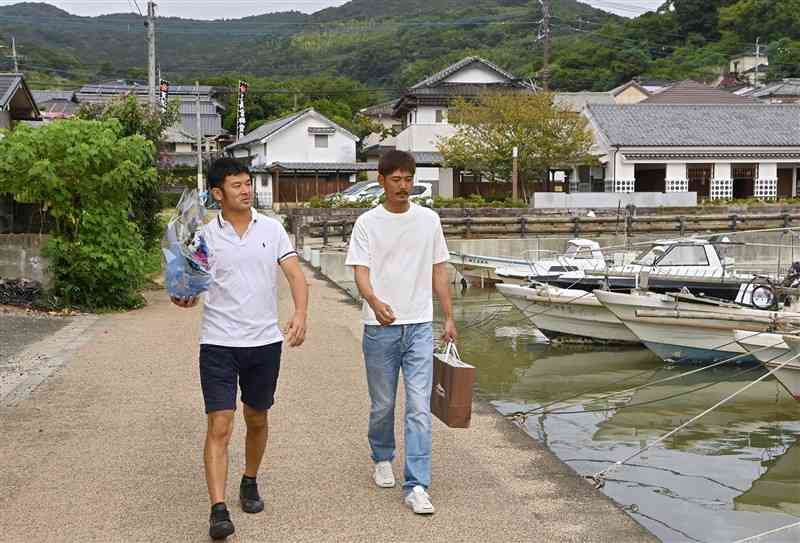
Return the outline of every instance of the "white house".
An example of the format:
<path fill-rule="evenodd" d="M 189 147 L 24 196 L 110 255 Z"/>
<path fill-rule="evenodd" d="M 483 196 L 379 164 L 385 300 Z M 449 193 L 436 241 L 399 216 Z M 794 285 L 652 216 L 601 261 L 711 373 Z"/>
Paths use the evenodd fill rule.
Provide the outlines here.
<path fill-rule="evenodd" d="M 633 203 L 640 206 L 692 206 L 697 199 L 757 198 L 768 199 L 796 196 L 800 155 L 800 109 L 799 105 L 743 104 L 639 104 L 630 105 L 589 104 L 584 111 L 595 134 L 596 146 L 602 168 L 604 182 L 601 188 L 605 194 L 583 194 L 583 179 L 571 186 L 569 195 L 536 194 L 536 207 L 603 207 L 605 200 L 610 205 Z M 546 204 L 551 200 L 559 205 Z"/>
<path fill-rule="evenodd" d="M 751 85 L 758 86 L 765 80 L 769 66 L 769 61 L 767 56 L 761 54 L 757 55 L 751 51 L 732 57 L 730 60 L 728 69 L 730 74 L 734 75 L 738 79 L 742 81 L 746 81 Z"/>
<path fill-rule="evenodd" d="M 533 91 L 530 85 L 488 61 L 477 57 L 468 57 L 418 83 L 405 91 L 402 97 L 395 103 L 393 117 L 401 119 L 403 129 L 396 137 L 396 149 L 411 152 L 417 159 L 417 180 L 432 182 L 440 195 L 453 196 L 452 170 L 442 169 L 442 158 L 436 144 L 454 135 L 456 127 L 448 121 L 448 110 L 457 97 L 475 98 L 487 90 Z"/>
<path fill-rule="evenodd" d="M 359 138 L 312 108 L 308 109 L 268 122 L 247 134 L 236 143 L 225 148 L 226 152 L 233 157 L 249 160 L 256 184 L 258 203 L 261 207 L 271 207 L 275 204 L 280 205 L 298 204 L 306 201 L 313 196 L 322 196 L 341 190 L 347 183 L 355 182 L 357 172 L 375 168 L 374 163 L 356 163 L 356 144 Z"/>

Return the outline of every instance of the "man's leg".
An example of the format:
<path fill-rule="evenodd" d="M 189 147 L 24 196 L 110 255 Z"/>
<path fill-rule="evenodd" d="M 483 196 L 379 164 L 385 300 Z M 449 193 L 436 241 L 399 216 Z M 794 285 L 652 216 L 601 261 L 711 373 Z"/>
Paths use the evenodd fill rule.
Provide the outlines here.
<path fill-rule="evenodd" d="M 245 476 L 252 478 L 256 478 L 266 447 L 268 436 L 268 411 L 264 410 L 257 410 L 244 403 L 243 410 L 243 414 L 247 429 L 246 436 L 246 459 Z"/>
<path fill-rule="evenodd" d="M 209 496 L 212 505 L 225 501 L 225 491 L 228 468 L 228 446 L 233 429 L 234 410 L 224 410 L 222 411 L 215 411 L 208 414 L 208 425 L 204 451 L 204 460 Z"/>
<path fill-rule="evenodd" d="M 393 461 L 395 454 L 395 444 L 394 424 L 396 393 L 400 363 L 399 343 L 401 331 L 399 326 L 372 326 L 365 326 L 362 346 L 364 355 L 369 393 L 371 402 L 368 436 L 374 462 Z"/>
<path fill-rule="evenodd" d="M 264 503 L 259 492 L 257 477 L 264 454 L 268 438 L 268 411 L 272 407 L 279 374 L 282 344 L 279 342 L 265 346 L 249 348 L 238 351 L 240 370 L 240 383 L 242 394 L 243 413 L 247 429 L 246 438 L 246 457 L 245 469 L 240 486 L 240 504 L 246 513 L 258 513 L 264 510 Z"/>
<path fill-rule="evenodd" d="M 433 376 L 433 339 L 431 322 L 422 324 L 407 325 L 404 337 L 404 351 L 402 365 L 406 398 L 405 429 L 405 448 L 404 491 L 408 494 L 416 485 L 427 489 L 431 481 L 431 421 L 430 400 Z"/>

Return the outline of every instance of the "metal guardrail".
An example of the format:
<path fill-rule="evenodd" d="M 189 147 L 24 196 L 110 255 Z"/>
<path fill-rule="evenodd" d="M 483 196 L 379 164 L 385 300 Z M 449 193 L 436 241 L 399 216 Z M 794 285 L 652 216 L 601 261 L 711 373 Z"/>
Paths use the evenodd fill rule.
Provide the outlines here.
<path fill-rule="evenodd" d="M 523 238 L 542 235 L 570 235 L 575 237 L 596 234 L 609 234 L 630 236 L 640 234 L 675 234 L 682 237 L 690 233 L 704 232 L 708 233 L 758 229 L 800 227 L 800 213 L 774 213 L 687 215 L 616 216 L 594 217 L 552 217 L 530 216 L 506 217 L 443 217 L 441 221 L 445 235 L 451 238 L 516 237 Z M 347 243 L 356 220 L 355 216 L 330 220 L 314 220 L 301 224 L 296 224 L 294 230 L 297 246 L 302 247 L 304 237 L 322 238 L 325 245 L 333 238 L 338 238 Z"/>

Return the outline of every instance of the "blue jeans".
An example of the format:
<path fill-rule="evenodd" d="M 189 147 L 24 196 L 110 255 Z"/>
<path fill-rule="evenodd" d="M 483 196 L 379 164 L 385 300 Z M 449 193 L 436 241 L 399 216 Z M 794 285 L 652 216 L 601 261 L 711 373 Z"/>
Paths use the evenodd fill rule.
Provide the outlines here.
<path fill-rule="evenodd" d="M 399 373 L 402 368 L 406 396 L 405 429 L 405 449 L 404 488 L 407 492 L 418 485 L 428 488 L 431 480 L 431 421 L 430 402 L 433 374 L 433 343 L 432 323 L 384 326 L 364 325 L 363 348 L 371 405 L 368 436 L 374 462 L 391 461 L 395 458 L 395 405 Z"/>

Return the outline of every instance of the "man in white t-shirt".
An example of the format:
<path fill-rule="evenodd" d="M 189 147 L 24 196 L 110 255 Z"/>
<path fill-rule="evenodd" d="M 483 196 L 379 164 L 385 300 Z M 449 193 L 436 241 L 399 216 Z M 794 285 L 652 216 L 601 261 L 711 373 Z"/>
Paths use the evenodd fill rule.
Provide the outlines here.
<path fill-rule="evenodd" d="M 228 445 L 233 429 L 238 381 L 246 426 L 246 464 L 240 487 L 240 505 L 246 513 L 258 513 L 264 509 L 256 479 L 266 446 L 268 433 L 268 411 L 274 402 L 284 336 L 278 324 L 277 293 L 278 270 L 282 271 L 288 281 L 296 310 L 286 329 L 286 341 L 292 348 L 301 345 L 305 339 L 308 289 L 299 261 L 285 230 L 279 222 L 256 212 L 251 206 L 252 192 L 251 176 L 247 167 L 230 158 L 214 161 L 207 174 L 212 197 L 222 206 L 219 215 L 205 226 L 203 232 L 211 250 L 213 282 L 205 296 L 200 345 L 200 376 L 208 424 L 204 454 L 205 468 L 211 508 L 209 533 L 212 539 L 223 539 L 235 532 L 225 501 L 228 461 Z M 193 307 L 198 299 L 172 299 L 179 307 Z"/>
<path fill-rule="evenodd" d="M 396 448 L 394 426 L 396 392 L 401 369 L 406 394 L 405 433 L 404 501 L 416 514 L 433 514 L 434 509 L 427 491 L 431 481 L 431 423 L 430 400 L 433 374 L 433 291 L 439 299 L 445 318 L 443 341 L 455 341 L 457 333 L 452 314 L 452 306 L 446 266 L 449 256 L 439 217 L 431 210 L 411 203 L 409 199 L 416 168 L 414 157 L 402 151 L 390 151 L 382 156 L 379 163 L 379 181 L 384 189 L 385 203 L 359 216 L 353 229 L 346 264 L 353 267 L 357 286 L 363 299 L 363 349 L 371 404 L 368 435 L 374 464 L 373 479 L 379 487 L 390 488 L 396 486 L 392 466 Z"/>

